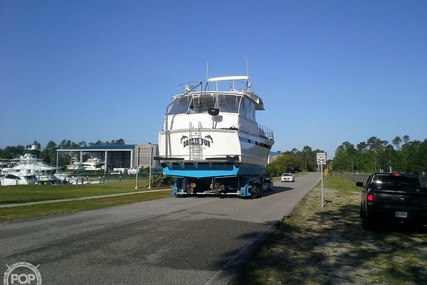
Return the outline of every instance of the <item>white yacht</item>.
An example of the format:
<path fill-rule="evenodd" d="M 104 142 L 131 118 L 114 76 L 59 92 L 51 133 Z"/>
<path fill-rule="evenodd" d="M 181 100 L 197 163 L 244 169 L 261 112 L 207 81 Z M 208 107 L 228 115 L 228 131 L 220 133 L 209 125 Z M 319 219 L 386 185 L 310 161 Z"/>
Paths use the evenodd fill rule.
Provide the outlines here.
<path fill-rule="evenodd" d="M 67 164 L 67 169 L 73 171 L 77 172 L 86 170 L 82 162 L 78 161 L 78 158 L 74 157 L 72 157 L 71 162 L 68 166 Z"/>
<path fill-rule="evenodd" d="M 84 170 L 100 170 L 104 168 L 104 160 L 103 160 L 99 158 L 89 158 L 88 160 L 84 162 L 82 166 L 83 166 Z"/>
<path fill-rule="evenodd" d="M 11 167 L 3 168 L 3 172 L 7 172 L 23 170 L 29 170 L 35 172 L 33 173 L 38 173 L 43 174 L 49 172 L 54 172 L 59 168 L 52 166 L 50 166 L 42 161 L 42 160 L 37 158 L 35 154 L 27 153 L 22 156 L 19 157 L 21 158 L 13 159 L 11 161 Z"/>
<path fill-rule="evenodd" d="M 192 86 L 183 83 L 183 93 L 172 97 L 172 102 L 168 105 L 164 119 L 164 128 L 159 134 L 158 140 L 159 146 L 159 157 L 164 173 L 169 176 L 203 178 L 208 177 L 226 177 L 246 175 L 260 175 L 264 174 L 270 150 L 274 142 L 273 131 L 257 123 L 256 118 L 256 112 L 265 109 L 262 99 L 253 93 L 251 84 L 248 76 L 228 76 L 207 79 L 205 83 L 199 82 Z"/>
<path fill-rule="evenodd" d="M 45 183 L 45 182 L 50 180 L 54 180 L 53 174 L 59 169 L 56 167 L 50 166 L 45 163 L 40 159 L 37 158 L 31 151 L 37 150 L 35 146 L 33 146 L 26 151 L 30 151 L 19 158 L 11 160 L 9 166 L 2 169 L 1 186 L 14 185 L 27 185 L 36 184 L 39 182 Z"/>
<path fill-rule="evenodd" d="M 35 173 L 30 170 L 26 169 L 24 169 L 20 170 L 4 172 L 2 173 L 4 174 L 0 179 L 1 186 L 23 185 L 32 185 L 37 184 L 38 180 L 36 175 L 35 174 Z"/>

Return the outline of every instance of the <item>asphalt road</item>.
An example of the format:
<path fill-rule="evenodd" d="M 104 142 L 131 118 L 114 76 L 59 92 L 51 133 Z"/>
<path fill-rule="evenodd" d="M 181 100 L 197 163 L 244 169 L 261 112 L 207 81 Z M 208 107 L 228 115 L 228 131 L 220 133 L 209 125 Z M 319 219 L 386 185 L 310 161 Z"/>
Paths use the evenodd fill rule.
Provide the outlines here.
<path fill-rule="evenodd" d="M 296 179 L 295 183 L 284 183 L 276 182 L 273 190 L 260 199 L 220 198 L 216 197 L 196 198 L 170 198 L 71 214 L 4 223 L 0 223 L 0 264 L 4 270 L 16 262 L 27 262 L 38 266 L 44 284 L 227 284 L 247 258 L 257 249 L 263 240 L 274 228 L 274 224 L 284 216 L 289 214 L 299 202 L 316 184 L 320 178 L 320 173 L 310 173 Z"/>

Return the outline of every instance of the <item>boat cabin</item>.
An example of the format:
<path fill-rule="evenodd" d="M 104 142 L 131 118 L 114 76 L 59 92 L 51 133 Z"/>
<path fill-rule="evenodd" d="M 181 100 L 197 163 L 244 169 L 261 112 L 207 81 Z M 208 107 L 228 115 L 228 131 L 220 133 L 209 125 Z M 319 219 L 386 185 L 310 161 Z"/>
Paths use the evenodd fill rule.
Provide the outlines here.
<path fill-rule="evenodd" d="M 202 85 L 200 82 L 196 87 L 191 87 L 186 84 L 184 86 L 185 93 L 173 97 L 173 102 L 167 107 L 167 115 L 188 114 L 195 114 L 208 113 L 215 115 L 218 113 L 236 113 L 252 121 L 256 121 L 255 110 L 265 110 L 261 99 L 250 91 L 250 84 L 247 76 L 229 76 L 227 77 L 220 77 L 208 79 L 206 83 L 205 90 L 191 91 Z M 221 88 L 224 84 L 219 84 L 225 82 L 229 83 L 229 88 Z M 236 88 L 238 85 L 244 87 L 240 89 Z M 229 91 L 223 91 L 224 89 Z"/>

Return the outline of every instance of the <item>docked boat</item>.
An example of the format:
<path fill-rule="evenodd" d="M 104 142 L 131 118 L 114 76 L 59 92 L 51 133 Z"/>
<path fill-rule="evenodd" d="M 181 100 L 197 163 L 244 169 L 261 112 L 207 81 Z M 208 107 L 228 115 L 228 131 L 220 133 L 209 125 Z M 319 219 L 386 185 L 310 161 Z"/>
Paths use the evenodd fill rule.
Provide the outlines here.
<path fill-rule="evenodd" d="M 270 151 L 274 142 L 273 131 L 257 123 L 256 118 L 256 112 L 265 109 L 262 99 L 254 93 L 248 76 L 227 76 L 207 79 L 206 82 L 199 82 L 193 85 L 182 84 L 183 92 L 172 97 L 172 102 L 168 105 L 164 119 L 164 128 L 159 134 L 158 140 L 159 146 L 159 157 L 164 173 L 169 176 L 202 178 L 207 177 L 227 177 L 249 175 L 260 175 L 264 174 Z"/>
<path fill-rule="evenodd" d="M 100 170 L 104 168 L 104 160 L 103 160 L 99 158 L 90 158 L 82 164 L 84 170 Z"/>
<path fill-rule="evenodd" d="M 10 160 L 8 159 L 0 159 L 0 175 L 3 171 L 3 169 L 8 169 L 10 166 Z"/>
<path fill-rule="evenodd" d="M 55 180 L 54 173 L 59 169 L 56 167 L 50 166 L 42 161 L 43 160 L 37 158 L 35 154 L 30 152 L 36 150 L 36 146 L 32 146 L 28 151 L 30 151 L 19 158 L 11 160 L 8 166 L 2 169 L 1 186 L 14 185 L 30 185 L 40 183 L 47 183 Z"/>
<path fill-rule="evenodd" d="M 84 171 L 85 169 L 85 168 L 82 162 L 78 161 L 79 160 L 75 157 L 72 157 L 71 162 L 70 164 L 66 166 L 68 170 L 74 171 L 75 172 Z"/>
<path fill-rule="evenodd" d="M 27 153 L 19 158 L 11 160 L 10 167 L 4 168 L 2 169 L 1 186 L 20 185 L 31 185 L 39 183 L 47 183 L 50 181 L 56 180 L 53 175 L 58 168 L 50 166 L 43 162 L 39 159 L 37 159 L 35 155 Z"/>
<path fill-rule="evenodd" d="M 4 174 L 0 179 L 1 186 L 26 185 L 32 185 L 37 184 L 38 180 L 36 174 L 33 172 L 27 169 L 23 169 L 21 170 L 9 171 L 2 173 Z"/>

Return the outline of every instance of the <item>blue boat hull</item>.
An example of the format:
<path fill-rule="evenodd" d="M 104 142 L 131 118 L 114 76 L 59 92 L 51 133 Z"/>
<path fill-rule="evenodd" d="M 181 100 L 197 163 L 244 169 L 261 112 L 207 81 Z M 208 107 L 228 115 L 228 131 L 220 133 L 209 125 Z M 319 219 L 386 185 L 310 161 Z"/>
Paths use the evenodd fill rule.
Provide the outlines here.
<path fill-rule="evenodd" d="M 232 163 L 217 163 L 219 164 L 201 163 L 195 164 L 191 163 L 185 164 L 174 163 L 169 166 L 165 164 L 162 166 L 164 174 L 168 176 L 181 177 L 205 178 L 210 177 L 229 177 L 234 176 L 257 175 L 263 175 L 265 172 L 265 167 L 260 166 L 248 165 L 236 165 Z"/>

